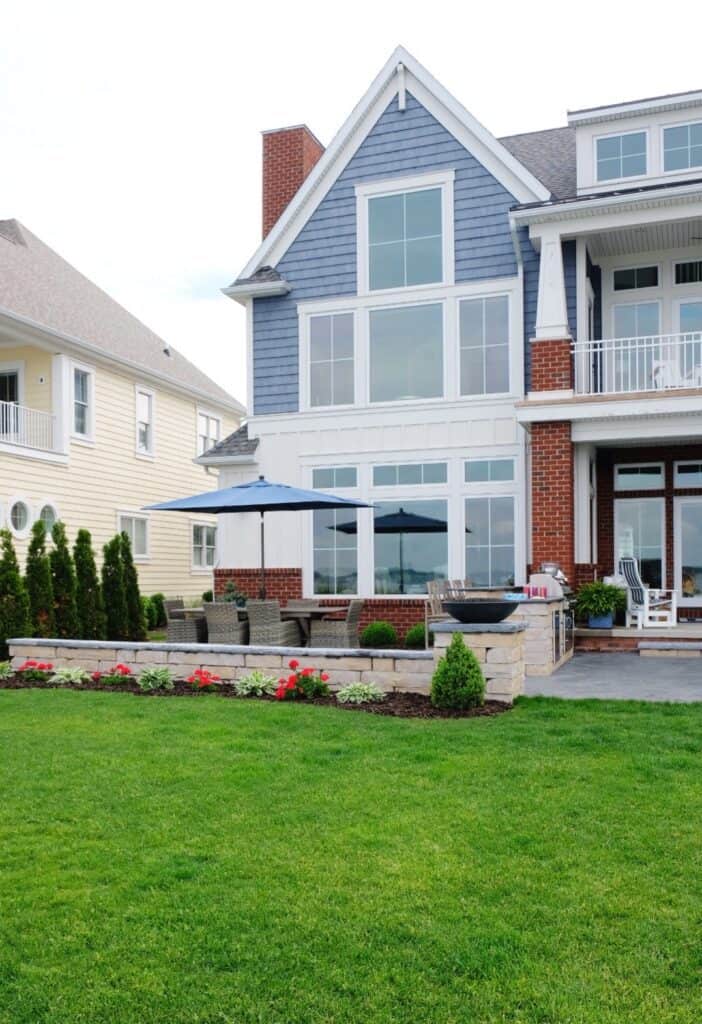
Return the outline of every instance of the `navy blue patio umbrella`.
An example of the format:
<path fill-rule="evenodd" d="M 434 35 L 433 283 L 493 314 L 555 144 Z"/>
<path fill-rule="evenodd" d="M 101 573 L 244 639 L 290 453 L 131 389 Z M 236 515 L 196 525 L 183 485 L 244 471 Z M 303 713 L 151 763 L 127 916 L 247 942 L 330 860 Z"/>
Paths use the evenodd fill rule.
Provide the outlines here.
<path fill-rule="evenodd" d="M 257 480 L 233 486 L 146 506 L 146 510 L 194 512 L 215 514 L 253 512 L 260 512 L 261 570 L 260 597 L 265 599 L 265 535 L 264 514 L 268 511 L 292 511 L 341 508 L 347 507 L 360 508 L 370 507 L 367 503 L 353 499 L 343 498 L 320 491 L 299 489 L 285 484 L 269 482 L 261 475 Z"/>

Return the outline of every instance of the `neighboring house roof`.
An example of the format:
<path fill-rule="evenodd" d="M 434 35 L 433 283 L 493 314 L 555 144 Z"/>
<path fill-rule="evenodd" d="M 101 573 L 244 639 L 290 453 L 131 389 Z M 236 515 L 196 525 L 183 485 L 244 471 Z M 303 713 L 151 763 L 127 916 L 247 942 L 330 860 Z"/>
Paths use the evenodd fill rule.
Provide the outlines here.
<path fill-rule="evenodd" d="M 227 458 L 252 456 L 256 451 L 259 444 L 259 438 L 249 438 L 248 423 L 244 424 L 227 437 L 217 443 L 200 456 L 197 461 L 207 462 Z"/>
<path fill-rule="evenodd" d="M 574 195 L 577 187 L 576 162 L 575 129 L 568 127 L 556 128 L 504 137 L 498 140 L 544 184 L 554 198 L 561 199 Z"/>
<path fill-rule="evenodd" d="M 105 355 L 166 380 L 197 395 L 240 413 L 244 412 L 243 406 L 204 373 L 51 249 L 15 219 L 0 221 L 0 311 L 61 336 L 67 341 L 99 350 Z"/>

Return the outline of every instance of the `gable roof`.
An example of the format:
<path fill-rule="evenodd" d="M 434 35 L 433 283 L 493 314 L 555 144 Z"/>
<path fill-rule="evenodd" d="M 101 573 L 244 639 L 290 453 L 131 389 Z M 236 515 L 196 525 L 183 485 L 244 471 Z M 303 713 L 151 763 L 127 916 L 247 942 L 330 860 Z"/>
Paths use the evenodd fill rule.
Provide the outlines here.
<path fill-rule="evenodd" d="M 548 188 L 553 198 L 561 199 L 575 195 L 577 188 L 575 130 L 569 126 L 504 137 L 498 140 Z"/>
<path fill-rule="evenodd" d="M 237 283 L 250 279 L 261 266 L 275 266 L 331 187 L 375 122 L 394 96 L 408 91 L 438 119 L 486 168 L 515 198 L 518 203 L 547 200 L 550 196 L 547 188 L 504 146 L 478 121 L 403 47 L 398 46 L 314 167 L 279 219 L 238 277 Z"/>
<path fill-rule="evenodd" d="M 248 423 L 247 421 L 235 431 L 225 438 L 218 442 L 200 456 L 196 461 L 203 464 L 214 463 L 224 460 L 228 461 L 235 457 L 239 461 L 254 461 L 246 457 L 253 456 L 259 445 L 259 437 L 249 438 Z"/>
<path fill-rule="evenodd" d="M 31 326 L 46 330 L 68 342 L 95 351 L 189 391 L 202 400 L 209 400 L 241 414 L 245 409 L 236 399 L 51 249 L 15 219 L 0 221 L 0 312 Z"/>

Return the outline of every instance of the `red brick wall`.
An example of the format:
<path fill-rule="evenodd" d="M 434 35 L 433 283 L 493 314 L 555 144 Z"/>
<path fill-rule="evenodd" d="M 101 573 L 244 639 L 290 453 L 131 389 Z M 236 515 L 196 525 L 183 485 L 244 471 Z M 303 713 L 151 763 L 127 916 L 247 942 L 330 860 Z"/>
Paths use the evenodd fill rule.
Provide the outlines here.
<path fill-rule="evenodd" d="M 646 498 L 663 497 L 665 501 L 666 569 L 663 586 L 669 588 L 673 586 L 674 580 L 674 497 L 679 496 L 697 495 L 702 496 L 702 488 L 692 489 L 674 489 L 674 462 L 680 460 L 702 460 L 702 444 L 673 446 L 652 446 L 617 449 L 599 449 L 597 461 L 597 508 L 598 530 L 598 558 L 603 574 L 610 574 L 614 568 L 614 497 L 631 498 Z M 636 462 L 664 462 L 665 485 L 663 490 L 614 492 L 614 464 Z M 702 617 L 702 609 L 684 608 L 680 613 L 686 617 Z"/>
<path fill-rule="evenodd" d="M 531 391 L 544 391 L 569 389 L 573 387 L 573 363 L 571 351 L 571 342 L 567 340 L 532 340 L 530 347 L 531 384 Z"/>
<path fill-rule="evenodd" d="M 569 421 L 533 423 L 531 434 L 531 512 L 532 534 L 532 564 L 536 572 L 543 561 L 558 561 L 569 580 L 574 580 L 574 513 L 573 448 L 571 440 L 571 425 Z"/>
<path fill-rule="evenodd" d="M 325 150 L 305 125 L 263 133 L 263 198 L 262 221 L 263 237 L 267 235 Z"/>

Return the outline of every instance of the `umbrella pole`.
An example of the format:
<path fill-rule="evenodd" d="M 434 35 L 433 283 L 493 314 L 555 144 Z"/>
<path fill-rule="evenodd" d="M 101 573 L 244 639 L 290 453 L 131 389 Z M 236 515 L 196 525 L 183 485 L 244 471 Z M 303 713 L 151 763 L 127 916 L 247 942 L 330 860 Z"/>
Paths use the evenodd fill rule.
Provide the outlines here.
<path fill-rule="evenodd" d="M 261 559 L 260 580 L 259 595 L 260 599 L 265 599 L 266 595 L 265 574 L 265 539 L 264 516 L 264 512 L 260 511 L 260 543 Z"/>

